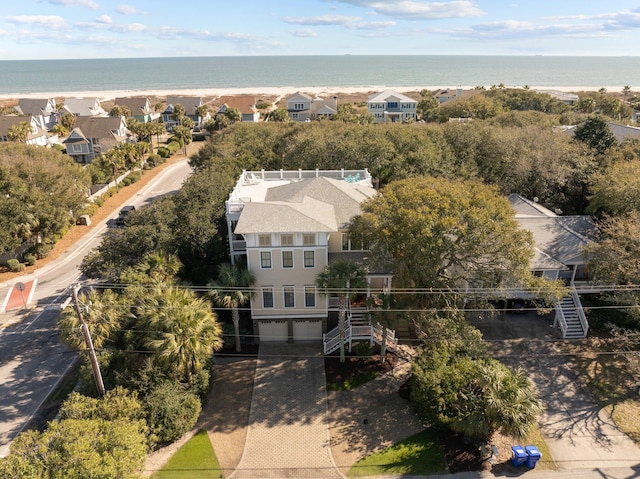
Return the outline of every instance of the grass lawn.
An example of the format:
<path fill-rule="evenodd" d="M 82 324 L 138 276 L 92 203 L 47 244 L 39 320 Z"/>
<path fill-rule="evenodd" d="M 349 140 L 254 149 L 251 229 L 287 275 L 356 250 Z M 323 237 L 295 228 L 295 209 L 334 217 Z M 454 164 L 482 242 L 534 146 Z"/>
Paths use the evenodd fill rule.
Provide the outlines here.
<path fill-rule="evenodd" d="M 535 445 L 539 450 L 542 456 L 536 465 L 536 469 L 541 470 L 556 470 L 557 468 L 546 443 L 543 435 L 538 426 L 537 425 L 519 442 L 523 445 Z"/>
<path fill-rule="evenodd" d="M 446 466 L 444 454 L 436 436 L 431 430 L 426 430 L 394 445 L 380 452 L 367 457 L 354 464 L 349 471 L 348 477 L 356 477 L 373 476 L 386 474 L 403 475 L 422 475 L 446 472 Z"/>
<path fill-rule="evenodd" d="M 161 470 L 152 475 L 152 479 L 205 479 L 222 478 L 224 477 L 216 456 L 206 431 L 201 430 L 178 450 Z"/>

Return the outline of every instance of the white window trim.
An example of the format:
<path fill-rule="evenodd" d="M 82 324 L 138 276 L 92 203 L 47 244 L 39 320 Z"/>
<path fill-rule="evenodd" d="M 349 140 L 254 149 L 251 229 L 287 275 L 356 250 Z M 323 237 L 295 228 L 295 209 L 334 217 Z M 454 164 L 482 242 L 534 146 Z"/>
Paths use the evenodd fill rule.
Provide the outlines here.
<path fill-rule="evenodd" d="M 295 255 L 293 250 L 287 249 L 283 249 L 285 250 L 281 250 L 281 254 L 282 268 L 288 270 L 295 269 Z M 285 266 L 284 263 L 284 254 L 286 253 L 291 253 L 291 266 Z"/>
<path fill-rule="evenodd" d="M 263 309 L 271 309 L 275 308 L 275 304 L 274 289 L 273 287 L 263 287 L 262 290 L 262 305 Z M 271 301 L 272 305 L 270 306 L 266 306 L 264 300 L 265 296 L 264 296 L 266 292 L 270 292 L 271 294 Z"/>
<path fill-rule="evenodd" d="M 304 302 L 305 308 L 309 308 L 311 309 L 316 308 L 317 302 L 316 300 L 317 296 L 317 291 L 315 286 L 309 285 L 304 287 Z M 307 304 L 307 289 L 310 289 L 309 288 L 313 290 L 313 304 L 314 305 L 310 306 Z"/>
<path fill-rule="evenodd" d="M 316 251 L 314 250 L 303 250 L 303 264 L 304 268 L 310 269 L 315 268 L 316 262 Z M 306 263 L 306 259 L 305 254 L 306 253 L 309 252 L 313 254 L 313 264 L 310 266 L 309 267 Z"/>
<path fill-rule="evenodd" d="M 271 250 L 259 250 L 259 255 L 260 269 L 267 270 L 273 269 L 273 255 Z M 270 266 L 268 267 L 263 266 L 262 255 L 264 253 L 269 253 L 270 259 Z"/>
<path fill-rule="evenodd" d="M 296 301 L 295 300 L 295 286 L 291 285 L 285 285 L 287 286 L 283 286 L 283 307 L 286 309 L 294 309 Z M 292 291 L 293 304 L 291 306 L 287 306 L 286 301 L 286 297 L 288 288 Z"/>

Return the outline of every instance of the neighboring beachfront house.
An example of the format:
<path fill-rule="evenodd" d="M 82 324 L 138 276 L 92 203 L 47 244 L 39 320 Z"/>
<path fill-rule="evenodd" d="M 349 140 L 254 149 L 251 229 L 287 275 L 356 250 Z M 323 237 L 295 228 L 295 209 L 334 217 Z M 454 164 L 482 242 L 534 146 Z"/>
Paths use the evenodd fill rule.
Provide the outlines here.
<path fill-rule="evenodd" d="M 339 256 L 354 254 L 362 259 L 365 252 L 349 241 L 346 231 L 351 219 L 360 213 L 360 203 L 377 194 L 367 169 L 348 171 L 343 170 L 279 171 L 244 171 L 226 203 L 226 215 L 229 233 L 231 258 L 234 263 L 245 263 L 255 278 L 254 288 L 258 292 L 251 302 L 251 313 L 255 333 L 261 341 L 320 340 L 326 331 L 330 300 L 316 289 L 316 278 L 329 262 Z M 391 275 L 369 275 L 371 289 L 390 287 Z"/>
<path fill-rule="evenodd" d="M 510 194 L 509 200 L 515 212 L 515 218 L 522 228 L 531 232 L 534 239 L 534 255 L 530 267 L 534 275 L 552 279 L 562 280 L 571 290 L 555 308 L 556 314 L 555 324 L 560 326 L 563 338 L 586 338 L 589 326 L 578 294 L 584 293 L 596 293 L 601 291 L 598 285 L 591 282 L 586 267 L 586 259 L 583 252 L 584 247 L 592 241 L 597 234 L 597 229 L 591 217 L 582 215 L 572 216 L 560 216 L 535 202 L 526 199 L 516 194 Z"/>
<path fill-rule="evenodd" d="M 55 98 L 45 99 L 39 99 L 21 98 L 15 108 L 19 115 L 23 115 L 32 116 L 38 124 L 38 128 L 48 131 L 57 123 L 57 110 Z"/>
<path fill-rule="evenodd" d="M 620 143 L 628 139 L 632 139 L 640 136 L 640 128 L 636 127 L 612 122 L 608 122 L 609 129 L 614 136 L 617 142 Z M 571 126 L 563 127 L 562 132 L 567 135 L 574 136 L 578 125 L 573 125 Z"/>
<path fill-rule="evenodd" d="M 587 281 L 586 261 L 582 250 L 597 232 L 595 224 L 590 216 L 580 215 L 561 216 L 533 201 L 528 200 L 517 194 L 511 194 L 508 198 L 515 213 L 515 218 L 523 229 L 530 231 L 533 235 L 535 243 L 535 254 L 531 264 L 531 269 L 535 275 L 543 276 L 549 279 L 561 279 L 568 284 Z"/>
<path fill-rule="evenodd" d="M 415 120 L 416 118 L 417 101 L 407 96 L 392 90 L 387 90 L 382 92 L 371 95 L 367 101 L 367 110 L 374 118 L 374 123 L 395 122 L 403 122 Z"/>
<path fill-rule="evenodd" d="M 216 114 L 224 114 L 228 109 L 233 108 L 239 111 L 241 115 L 241 122 L 258 122 L 260 118 L 260 113 L 256 107 L 255 97 L 244 95 L 242 96 L 221 96 L 218 101 L 219 107 Z"/>
<path fill-rule="evenodd" d="M 437 99 L 440 104 L 444 103 L 448 101 L 462 96 L 463 92 L 462 88 L 452 89 L 449 88 L 445 89 L 439 89 L 433 92 L 433 96 Z"/>
<path fill-rule="evenodd" d="M 128 140 L 129 134 L 126 125 L 125 117 L 98 117 L 92 118 L 78 117 L 76 124 L 69 136 L 63 143 L 66 147 L 67 153 L 71 156 L 79 163 L 90 163 L 95 157 L 105 153 L 117 144 L 122 143 Z"/>
<path fill-rule="evenodd" d="M 337 112 L 337 97 L 327 100 L 319 98 L 314 98 L 300 92 L 298 92 L 287 98 L 287 109 L 289 117 L 292 121 L 301 122 L 333 117 Z"/>
<path fill-rule="evenodd" d="M 67 98 L 64 103 L 63 110 L 72 114 L 78 117 L 107 117 L 108 113 L 102 108 L 99 98 Z"/>
<path fill-rule="evenodd" d="M 117 97 L 114 102 L 115 106 L 127 107 L 131 112 L 133 118 L 142 123 L 146 123 L 158 120 L 160 117 L 160 113 L 154 111 L 148 98 L 144 97 Z"/>
<path fill-rule="evenodd" d="M 543 90 L 537 89 L 536 92 L 542 94 L 546 94 L 559 101 L 568 105 L 574 105 L 578 103 L 580 99 L 578 95 L 571 93 L 554 90 Z"/>
<path fill-rule="evenodd" d="M 178 123 L 173 117 L 175 106 L 179 104 L 183 106 L 185 110 L 185 115 L 194 121 L 194 127 L 201 127 L 204 122 L 210 118 L 209 113 L 204 117 L 200 117 L 198 114 L 198 108 L 204 104 L 201 97 L 191 96 L 168 96 L 166 107 L 162 114 L 162 120 L 166 127 L 167 131 L 171 131 Z"/>
<path fill-rule="evenodd" d="M 9 141 L 9 132 L 13 126 L 26 121 L 30 126 L 30 130 L 27 136 L 25 143 L 29 145 L 47 146 L 49 138 L 45 129 L 40 128 L 38 120 L 32 116 L 19 116 L 12 115 L 8 116 L 0 116 L 0 141 L 5 142 Z"/>

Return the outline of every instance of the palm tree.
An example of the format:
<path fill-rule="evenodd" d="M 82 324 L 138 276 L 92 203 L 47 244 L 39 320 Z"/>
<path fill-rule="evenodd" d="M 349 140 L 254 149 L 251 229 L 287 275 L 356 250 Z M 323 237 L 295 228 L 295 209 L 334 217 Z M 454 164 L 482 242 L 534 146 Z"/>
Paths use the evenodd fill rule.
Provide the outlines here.
<path fill-rule="evenodd" d="M 202 123 L 203 119 L 207 116 L 208 112 L 208 106 L 204 104 L 199 106 L 195 109 L 195 112 L 198 117 L 198 126 L 202 127 Z"/>
<path fill-rule="evenodd" d="M 199 372 L 207 358 L 222 346 L 221 328 L 208 301 L 195 295 L 191 290 L 161 283 L 157 283 L 153 290 L 140 298 L 140 302 L 135 309 L 136 322 L 149 333 L 143 340 L 144 346 L 154 352 L 158 361 L 165 366 L 178 371 L 182 378 L 191 386 L 193 374 Z"/>
<path fill-rule="evenodd" d="M 79 295 L 79 301 L 86 308 L 83 315 L 95 348 L 102 349 L 108 342 L 113 340 L 113 335 L 118 332 L 123 321 L 123 309 L 118 308 L 118 295 L 109 289 L 100 293 L 92 288 L 88 293 Z M 86 347 L 84 338 L 80 331 L 80 320 L 74 308 L 68 307 L 63 310 L 57 323 L 62 341 L 72 349 L 80 350 Z"/>
<path fill-rule="evenodd" d="M 631 91 L 631 87 L 629 85 L 625 85 L 622 90 L 624 96 L 623 99 L 623 103 L 626 103 L 626 99 L 628 95 Z"/>
<path fill-rule="evenodd" d="M 175 104 L 174 107 L 172 114 L 172 119 L 180 125 L 182 125 L 182 122 L 186 115 L 186 111 L 185 107 L 181 104 Z"/>
<path fill-rule="evenodd" d="M 182 126 L 177 126 L 172 129 L 173 137 L 184 147 L 184 153 L 186 156 L 186 147 L 192 140 L 192 136 L 191 132 L 188 127 Z"/>
<path fill-rule="evenodd" d="M 7 136 L 9 141 L 24 143 L 27 141 L 29 133 L 31 133 L 31 124 L 27 121 L 22 121 L 11 126 L 8 131 Z"/>
<path fill-rule="evenodd" d="M 340 339 L 340 361 L 345 363 L 345 323 L 347 307 L 351 296 L 351 291 L 366 288 L 368 284 L 366 277 L 367 273 L 359 264 L 347 259 L 339 259 L 326 266 L 324 270 L 317 275 L 316 280 L 316 284 L 322 294 L 327 295 L 332 294 L 338 294 L 339 302 L 339 307 L 338 324 Z"/>
<path fill-rule="evenodd" d="M 218 273 L 218 281 L 209 283 L 209 286 L 213 288 L 210 293 L 214 303 L 222 307 L 231 309 L 234 328 L 235 338 L 236 352 L 241 352 L 241 347 L 239 325 L 239 312 L 238 308 L 248 303 L 251 297 L 251 287 L 255 280 L 254 276 L 247 269 L 227 263 L 224 263 L 219 266 Z"/>
<path fill-rule="evenodd" d="M 118 172 L 125 167 L 125 158 L 124 154 L 122 150 L 117 148 L 113 148 L 104 155 L 101 158 L 105 165 L 111 168 L 115 185 L 117 191 L 118 189 L 118 184 L 117 180 Z"/>

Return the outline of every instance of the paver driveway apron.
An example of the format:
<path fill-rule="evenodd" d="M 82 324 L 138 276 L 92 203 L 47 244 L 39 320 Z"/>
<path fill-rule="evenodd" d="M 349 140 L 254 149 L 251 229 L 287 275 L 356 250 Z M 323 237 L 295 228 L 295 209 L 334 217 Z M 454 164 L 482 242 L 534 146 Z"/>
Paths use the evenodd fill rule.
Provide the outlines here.
<path fill-rule="evenodd" d="M 326 379 L 320 343 L 299 343 L 295 344 L 262 342 L 256 371 L 247 436 L 243 456 L 235 472 L 230 477 L 234 479 L 265 478 L 318 478 L 327 479 L 343 477 L 336 467 L 331 454 L 327 417 Z"/>

